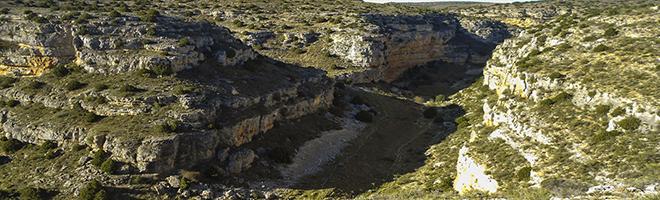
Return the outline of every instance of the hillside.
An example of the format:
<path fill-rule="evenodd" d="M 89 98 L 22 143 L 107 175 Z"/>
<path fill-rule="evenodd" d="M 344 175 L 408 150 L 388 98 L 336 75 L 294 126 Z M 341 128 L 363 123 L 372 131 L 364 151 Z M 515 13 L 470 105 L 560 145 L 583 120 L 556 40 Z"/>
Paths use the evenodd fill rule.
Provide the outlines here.
<path fill-rule="evenodd" d="M 637 1 L 551 1 L 505 4 L 374 4 L 348 0 L 334 1 L 269 0 L 251 1 L 68 1 L 50 0 L 38 1 L 0 1 L 0 120 L 3 136 L 0 142 L 0 199 L 28 198 L 69 199 L 75 196 L 82 199 L 297 199 L 348 198 L 395 199 L 500 198 L 510 199 L 595 198 L 629 199 L 658 196 L 658 119 L 658 44 L 659 2 Z"/>

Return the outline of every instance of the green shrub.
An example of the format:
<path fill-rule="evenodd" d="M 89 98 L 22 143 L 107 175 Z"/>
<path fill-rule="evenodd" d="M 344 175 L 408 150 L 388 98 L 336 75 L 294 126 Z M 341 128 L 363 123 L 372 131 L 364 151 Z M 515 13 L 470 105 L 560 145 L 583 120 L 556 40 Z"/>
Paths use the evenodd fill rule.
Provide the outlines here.
<path fill-rule="evenodd" d="M 582 39 L 582 42 L 590 42 L 594 41 L 598 39 L 598 37 L 591 35 L 592 36 L 588 36 Z"/>
<path fill-rule="evenodd" d="M 373 120 L 373 116 L 370 112 L 366 111 L 363 110 L 363 111 L 358 112 L 355 117 L 358 120 L 364 122 L 372 122 Z"/>
<path fill-rule="evenodd" d="M 83 84 L 76 80 L 72 80 L 70 81 L 65 85 L 65 89 L 69 91 L 71 91 L 79 89 L 83 87 Z"/>
<path fill-rule="evenodd" d="M 423 111 L 423 114 L 424 118 L 430 119 L 436 117 L 438 113 L 436 107 L 430 107 Z"/>
<path fill-rule="evenodd" d="M 629 131 L 637 129 L 641 124 L 641 120 L 639 118 L 633 117 L 629 117 L 617 122 L 618 125 L 622 128 Z"/>
<path fill-rule="evenodd" d="M 96 180 L 91 180 L 91 181 L 87 183 L 85 187 L 81 190 L 79 195 L 78 197 L 83 200 L 95 200 L 96 195 L 101 191 L 104 191 L 100 183 Z"/>
<path fill-rule="evenodd" d="M 150 44 L 153 43 L 152 41 L 148 39 L 144 39 L 144 41 L 143 39 L 141 43 L 144 45 Z"/>
<path fill-rule="evenodd" d="M 530 178 L 530 176 L 532 168 L 530 167 L 524 167 L 519 170 L 518 171 L 516 174 L 517 179 L 521 181 L 528 181 Z"/>
<path fill-rule="evenodd" d="M 71 148 L 73 151 L 79 151 L 85 148 L 85 145 L 81 145 L 77 143 L 74 143 Z"/>
<path fill-rule="evenodd" d="M 107 200 L 108 198 L 105 190 L 103 189 L 99 190 L 94 196 L 94 200 Z"/>
<path fill-rule="evenodd" d="M 187 189 L 189 187 L 189 183 L 187 179 L 184 177 L 182 177 L 180 183 L 180 188 L 183 189 Z"/>
<path fill-rule="evenodd" d="M 119 92 L 124 93 L 128 93 L 137 92 L 138 90 L 137 88 L 131 85 L 127 84 L 124 85 L 119 88 Z"/>
<path fill-rule="evenodd" d="M 597 114 L 603 116 L 601 115 L 606 115 L 610 110 L 611 109 L 611 105 L 598 105 L 596 108 L 596 112 Z"/>
<path fill-rule="evenodd" d="M 554 79 L 561 78 L 562 76 L 563 75 L 558 72 L 554 72 L 550 74 L 549 77 L 549 78 Z"/>
<path fill-rule="evenodd" d="M 93 166 L 100 167 L 105 160 L 106 156 L 106 155 L 105 151 L 101 150 L 99 150 L 94 153 L 92 161 L 90 162 Z"/>
<path fill-rule="evenodd" d="M 304 51 L 302 49 L 298 48 L 293 48 L 292 51 L 293 53 L 300 54 L 304 53 Z"/>
<path fill-rule="evenodd" d="M 154 68 L 152 69 L 156 75 L 165 76 L 172 74 L 172 70 L 171 66 L 167 64 L 163 64 L 161 63 L 162 64 L 158 64 L 152 67 Z"/>
<path fill-rule="evenodd" d="M 606 51 L 610 49 L 608 46 L 601 44 L 597 46 L 592 49 L 592 53 L 593 51 L 594 53 Z"/>
<path fill-rule="evenodd" d="M 555 103 L 552 99 L 544 99 L 540 101 L 539 104 L 541 106 L 549 106 Z"/>
<path fill-rule="evenodd" d="M 24 87 L 27 89 L 40 89 L 42 86 L 44 84 L 38 81 L 33 81 L 29 83 Z"/>
<path fill-rule="evenodd" d="M 186 93 L 182 86 L 178 86 L 173 89 L 173 93 L 178 95 L 182 95 Z"/>
<path fill-rule="evenodd" d="M 553 97 L 552 100 L 554 102 L 558 102 L 564 100 L 571 99 L 572 97 L 572 95 L 565 92 L 561 92 L 561 93 Z"/>
<path fill-rule="evenodd" d="M 0 8 L 0 14 L 8 14 L 10 10 L 11 9 L 4 7 L 6 8 Z"/>
<path fill-rule="evenodd" d="M 69 70 L 62 65 L 58 65 L 57 67 L 53 68 L 53 70 L 51 70 L 51 74 L 52 74 L 58 77 L 63 77 L 69 74 Z"/>
<path fill-rule="evenodd" d="M 125 43 L 121 40 L 118 40 L 114 42 L 114 44 L 115 48 L 119 48 L 123 46 L 124 44 Z"/>
<path fill-rule="evenodd" d="M 595 135 L 591 138 L 591 141 L 594 143 L 599 143 L 603 141 L 609 140 L 614 138 L 621 134 L 621 132 L 615 130 L 613 131 L 604 131 Z"/>
<path fill-rule="evenodd" d="M 182 47 L 190 44 L 190 42 L 187 38 L 184 38 L 180 39 L 177 45 L 180 47 Z"/>
<path fill-rule="evenodd" d="M 121 17 L 123 15 L 116 10 L 112 10 L 108 15 L 108 16 L 113 18 L 117 17 Z"/>
<path fill-rule="evenodd" d="M 20 103 L 19 101 L 11 99 L 12 100 L 7 100 L 6 102 L 6 106 L 9 107 L 14 107 L 19 105 Z"/>
<path fill-rule="evenodd" d="M 2 151 L 6 153 L 13 153 L 19 150 L 23 147 L 23 143 L 17 139 L 11 138 L 10 139 L 4 142 L 3 143 L 1 147 Z"/>
<path fill-rule="evenodd" d="M 619 31 L 616 29 L 611 27 L 609 28 L 608 28 L 604 31 L 603 36 L 604 37 L 608 37 L 615 36 L 619 34 Z"/>
<path fill-rule="evenodd" d="M 264 47 L 260 44 L 258 45 L 257 45 L 254 47 L 256 51 L 257 50 L 262 50 L 263 48 Z"/>
<path fill-rule="evenodd" d="M 146 34 L 149 36 L 155 36 L 157 33 L 155 29 L 151 27 L 150 27 L 146 29 Z"/>
<path fill-rule="evenodd" d="M 456 124 L 469 123 L 469 119 L 466 117 L 464 116 L 462 116 L 460 117 L 456 119 L 455 118 L 455 122 Z"/>
<path fill-rule="evenodd" d="M 141 20 L 145 22 L 156 22 L 158 16 L 159 18 L 160 14 L 157 10 L 149 9 L 145 14 L 144 12 L 142 13 L 138 12 L 138 15 L 140 15 Z"/>
<path fill-rule="evenodd" d="M 51 140 L 47 140 L 41 144 L 40 149 L 45 151 L 57 148 L 58 145 Z"/>
<path fill-rule="evenodd" d="M 622 116 L 621 115 L 625 114 L 625 109 L 621 107 L 615 107 L 617 108 L 614 108 L 610 114 L 612 117 Z"/>
<path fill-rule="evenodd" d="M 42 195 L 43 195 L 44 191 L 41 189 L 40 188 L 26 187 L 27 188 L 23 188 L 20 192 L 20 195 L 18 199 L 23 200 L 39 200 L 44 199 Z"/>
<path fill-rule="evenodd" d="M 446 96 L 442 94 L 440 94 L 436 96 L 435 99 L 436 102 L 442 102 L 446 100 Z"/>
<path fill-rule="evenodd" d="M 99 116 L 92 112 L 87 112 L 84 119 L 87 122 L 94 122 L 98 121 L 99 117 Z"/>
<path fill-rule="evenodd" d="M 109 88 L 109 86 L 105 84 L 101 83 L 98 84 L 97 83 L 94 87 L 94 90 L 98 92 L 102 91 Z"/>
<path fill-rule="evenodd" d="M 115 165 L 116 165 L 115 161 L 111 159 L 108 159 L 102 163 L 100 167 L 100 170 L 108 174 L 112 174 L 111 175 L 116 173 Z"/>

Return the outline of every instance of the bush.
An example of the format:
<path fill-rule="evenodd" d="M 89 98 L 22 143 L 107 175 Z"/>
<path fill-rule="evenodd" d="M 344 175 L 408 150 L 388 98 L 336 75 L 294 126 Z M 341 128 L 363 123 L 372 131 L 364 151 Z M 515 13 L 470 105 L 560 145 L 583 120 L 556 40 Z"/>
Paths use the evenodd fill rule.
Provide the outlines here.
<path fill-rule="evenodd" d="M 232 58 L 236 56 L 236 51 L 232 48 L 230 47 L 226 52 L 226 54 L 228 58 Z"/>
<path fill-rule="evenodd" d="M 603 34 L 603 37 L 606 37 L 615 36 L 619 34 L 619 31 L 616 29 L 611 27 L 607 29 L 606 29 Z"/>
<path fill-rule="evenodd" d="M 116 173 L 115 165 L 116 165 L 115 161 L 111 159 L 108 159 L 102 163 L 100 167 L 100 170 L 108 174 L 112 174 L 111 175 Z"/>
<path fill-rule="evenodd" d="M 155 36 L 157 33 L 155 29 L 151 27 L 150 27 L 146 29 L 146 34 L 150 36 Z"/>
<path fill-rule="evenodd" d="M 552 99 L 545 99 L 539 102 L 540 107 L 541 106 L 549 106 L 555 103 Z"/>
<path fill-rule="evenodd" d="M 469 119 L 466 117 L 464 116 L 462 116 L 460 117 L 456 119 L 455 118 L 455 122 L 456 124 L 469 123 Z"/>
<path fill-rule="evenodd" d="M 549 77 L 549 78 L 554 79 L 560 78 L 563 76 L 558 72 L 554 72 L 550 74 Z"/>
<path fill-rule="evenodd" d="M 436 96 L 435 99 L 436 102 L 442 102 L 446 100 L 446 96 L 442 94 L 440 94 Z"/>
<path fill-rule="evenodd" d="M 93 181 L 88 182 L 84 188 L 80 191 L 79 198 L 85 200 L 95 200 L 95 198 L 100 191 L 104 191 L 100 183 L 96 180 L 91 180 Z"/>
<path fill-rule="evenodd" d="M 116 10 L 114 10 L 112 11 L 108 14 L 108 16 L 113 18 L 117 17 L 121 17 L 123 15 Z"/>
<path fill-rule="evenodd" d="M 87 112 L 87 114 L 85 116 L 84 120 L 87 122 L 94 122 L 98 121 L 99 117 L 99 116 L 92 112 Z"/>
<path fill-rule="evenodd" d="M 174 88 L 173 93 L 175 94 L 182 95 L 186 93 L 182 86 L 178 86 Z"/>
<path fill-rule="evenodd" d="M 153 70 L 156 75 L 165 76 L 172 74 L 172 69 L 170 65 L 166 64 L 157 64 L 159 65 L 155 65 L 152 70 Z"/>
<path fill-rule="evenodd" d="M 355 117 L 358 120 L 364 122 L 371 122 L 373 121 L 373 117 L 371 113 L 363 110 L 363 111 L 358 112 Z"/>
<path fill-rule="evenodd" d="M 42 87 L 43 83 L 37 81 L 33 81 L 29 83 L 28 83 L 25 88 L 28 89 L 40 89 Z"/>
<path fill-rule="evenodd" d="M 600 105 L 596 107 L 596 112 L 597 114 L 603 116 L 601 115 L 606 115 L 610 110 L 611 109 L 611 105 Z"/>
<path fill-rule="evenodd" d="M 17 139 L 11 138 L 10 139 L 4 142 L 3 143 L 1 147 L 2 151 L 6 153 L 13 153 L 19 150 L 23 147 L 23 143 Z"/>
<path fill-rule="evenodd" d="M 301 49 L 299 48 L 298 48 L 294 48 L 293 47 L 292 52 L 296 54 L 301 54 L 305 52 Z"/>
<path fill-rule="evenodd" d="M 434 118 L 433 122 L 436 123 L 443 123 L 445 121 L 443 117 L 439 116 L 438 116 Z"/>
<path fill-rule="evenodd" d="M 262 50 L 263 48 L 264 47 L 260 44 L 258 45 L 257 45 L 254 47 L 256 51 L 257 50 Z"/>
<path fill-rule="evenodd" d="M 435 107 L 430 107 L 423 111 L 423 116 L 428 119 L 429 119 L 433 118 L 437 116 L 437 108 Z"/>
<path fill-rule="evenodd" d="M 27 187 L 25 188 L 21 189 L 19 199 L 22 200 L 38 200 L 43 199 L 42 194 L 44 193 L 42 189 L 38 188 Z"/>
<path fill-rule="evenodd" d="M 624 112 L 626 112 L 624 108 L 618 107 L 617 107 L 609 114 L 613 117 L 621 116 L 622 115 L 626 113 Z"/>
<path fill-rule="evenodd" d="M 0 14 L 8 14 L 10 10 L 9 8 L 0 8 Z"/>
<path fill-rule="evenodd" d="M 114 44 L 115 48 L 119 48 L 123 46 L 124 44 L 125 43 L 121 40 L 118 40 L 114 42 Z"/>
<path fill-rule="evenodd" d="M 601 44 L 597 46 L 592 49 L 592 53 L 593 51 L 594 53 L 606 51 L 610 49 L 608 46 Z"/>
<path fill-rule="evenodd" d="M 553 97 L 552 100 L 554 102 L 558 102 L 564 100 L 571 99 L 572 97 L 572 95 L 565 92 L 561 92 L 561 93 Z"/>
<path fill-rule="evenodd" d="M 597 134 L 592 137 L 591 140 L 593 143 L 597 143 L 615 138 L 616 137 L 622 133 L 618 131 L 604 131 L 602 132 Z"/>
<path fill-rule="evenodd" d="M 109 86 L 105 84 L 101 83 L 98 84 L 97 83 L 94 87 L 94 90 L 98 92 L 102 91 L 109 88 Z"/>
<path fill-rule="evenodd" d="M 73 80 L 69 81 L 65 86 L 65 89 L 69 91 L 71 91 L 79 89 L 83 87 L 83 84 L 75 80 Z"/>
<path fill-rule="evenodd" d="M 58 77 L 63 77 L 69 74 L 69 70 L 62 65 L 59 65 L 52 70 L 51 71 L 52 74 Z"/>
<path fill-rule="evenodd" d="M 182 177 L 180 183 L 180 188 L 183 189 L 187 189 L 189 186 L 188 180 L 184 177 Z"/>
<path fill-rule="evenodd" d="M 530 178 L 530 176 L 532 168 L 530 167 L 524 167 L 519 170 L 518 171 L 516 174 L 517 179 L 521 181 L 528 181 Z"/>
<path fill-rule="evenodd" d="M 131 85 L 127 84 L 124 85 L 119 88 L 119 92 L 124 93 L 128 93 L 137 92 L 138 89 L 135 87 Z"/>
<path fill-rule="evenodd" d="M 187 38 L 183 38 L 180 40 L 179 41 L 177 45 L 180 47 L 182 47 L 190 44 L 190 42 Z"/>
<path fill-rule="evenodd" d="M 42 142 L 40 149 L 45 151 L 57 148 L 58 145 L 51 140 L 46 140 L 43 144 Z"/>
<path fill-rule="evenodd" d="M 19 101 L 15 100 L 11 99 L 13 100 L 7 100 L 6 102 L 6 106 L 10 107 L 14 107 L 19 105 L 20 103 Z"/>
<path fill-rule="evenodd" d="M 106 156 L 106 155 L 105 151 L 101 150 L 99 150 L 94 153 L 92 161 L 90 162 L 93 166 L 100 167 L 105 160 Z"/>
<path fill-rule="evenodd" d="M 354 97 L 350 102 L 351 104 L 360 105 L 367 103 L 358 95 Z"/>
<path fill-rule="evenodd" d="M 620 127 L 624 129 L 629 131 L 637 129 L 641 124 L 641 120 L 639 118 L 633 117 L 628 117 L 616 123 L 620 126 Z"/>

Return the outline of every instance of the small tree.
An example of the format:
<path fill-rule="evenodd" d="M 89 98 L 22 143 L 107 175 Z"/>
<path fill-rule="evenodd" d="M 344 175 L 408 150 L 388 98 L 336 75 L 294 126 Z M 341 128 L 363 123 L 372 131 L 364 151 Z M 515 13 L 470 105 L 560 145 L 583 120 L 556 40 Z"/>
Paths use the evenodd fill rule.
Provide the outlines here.
<path fill-rule="evenodd" d="M 592 53 L 593 51 L 594 53 L 606 51 L 610 49 L 608 46 L 601 44 L 597 46 L 592 49 Z"/>
<path fill-rule="evenodd" d="M 124 85 L 119 88 L 119 92 L 124 93 L 129 93 L 136 92 L 137 90 L 137 88 L 131 85 L 127 84 Z"/>
<path fill-rule="evenodd" d="M 38 200 L 43 199 L 42 194 L 43 194 L 43 190 L 39 188 L 28 187 L 21 189 L 19 199 L 22 200 Z"/>
<path fill-rule="evenodd" d="M 116 172 L 115 165 L 116 165 L 115 161 L 111 159 L 108 159 L 102 163 L 100 167 L 100 170 L 108 174 L 115 174 Z"/>
<path fill-rule="evenodd" d="M 121 17 L 123 15 L 116 10 L 114 10 L 112 11 L 108 14 L 108 16 L 113 18 L 117 17 Z"/>
<path fill-rule="evenodd" d="M 6 106 L 9 107 L 14 107 L 19 105 L 20 103 L 19 101 L 11 99 L 12 100 L 7 100 L 6 102 Z"/>
<path fill-rule="evenodd" d="M 373 117 L 371 113 L 363 110 L 363 111 L 358 112 L 355 117 L 358 120 L 364 122 L 371 122 L 373 121 Z"/>
<path fill-rule="evenodd" d="M 65 85 L 65 89 L 69 91 L 71 91 L 79 89 L 83 87 L 83 84 L 81 83 L 76 80 L 72 80 L 70 81 Z"/>
<path fill-rule="evenodd" d="M 155 65 L 152 70 L 153 70 L 156 75 L 166 76 L 172 74 L 172 70 L 170 65 L 166 64 L 157 64 L 159 65 Z"/>
<path fill-rule="evenodd" d="M 188 179 L 185 179 L 187 178 L 182 176 L 181 179 L 181 185 L 180 183 L 179 188 L 183 189 L 185 189 L 183 190 L 188 189 L 189 183 L 188 184 Z"/>
<path fill-rule="evenodd" d="M 641 125 L 641 121 L 639 118 L 633 117 L 628 117 L 616 123 L 620 126 L 620 127 L 624 129 L 629 131 L 637 129 Z"/>
<path fill-rule="evenodd" d="M 440 94 L 436 96 L 435 99 L 436 102 L 442 102 L 446 100 L 446 97 L 442 94 Z"/>
<path fill-rule="evenodd" d="M 189 40 L 187 38 L 183 38 L 180 40 L 179 41 L 177 45 L 180 47 L 182 47 L 190 44 Z"/>
<path fill-rule="evenodd" d="M 63 65 L 59 65 L 51 70 L 51 72 L 52 74 L 58 77 L 63 77 L 67 75 L 68 75 L 69 72 L 67 68 L 66 69 Z"/>
<path fill-rule="evenodd" d="M 10 138 L 10 139 L 4 142 L 1 147 L 2 151 L 6 153 L 13 153 L 19 150 L 23 147 L 23 143 L 16 139 L 12 138 Z"/>
<path fill-rule="evenodd" d="M 92 165 L 98 167 L 100 167 L 105 160 L 106 154 L 105 156 L 105 151 L 101 150 L 99 150 L 94 153 L 93 158 L 91 162 Z"/>
<path fill-rule="evenodd" d="M 46 140 L 46 141 L 42 143 L 40 148 L 45 151 L 57 148 L 58 145 L 51 140 Z"/>
<path fill-rule="evenodd" d="M 100 191 L 104 191 L 103 193 L 105 193 L 105 192 L 101 185 L 97 180 L 91 180 L 91 181 L 87 183 L 85 187 L 81 190 L 79 195 L 78 197 L 83 200 L 95 200 L 95 198 Z"/>

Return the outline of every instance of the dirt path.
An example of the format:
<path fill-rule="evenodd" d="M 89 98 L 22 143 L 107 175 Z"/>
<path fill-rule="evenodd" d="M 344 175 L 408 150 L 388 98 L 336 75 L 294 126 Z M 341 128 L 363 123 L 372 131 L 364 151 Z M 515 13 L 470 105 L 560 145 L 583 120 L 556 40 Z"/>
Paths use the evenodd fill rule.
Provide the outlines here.
<path fill-rule="evenodd" d="M 307 176 L 302 177 L 293 188 L 310 189 L 335 188 L 348 195 L 357 194 L 373 188 L 387 181 L 391 181 L 394 174 L 404 174 L 413 171 L 424 164 L 425 157 L 424 153 L 429 145 L 439 142 L 433 140 L 435 133 L 431 129 L 435 127 L 430 120 L 422 117 L 422 106 L 406 101 L 368 92 L 360 91 L 359 94 L 380 113 L 368 127 L 364 129 L 336 159 L 324 166 L 320 172 Z"/>

